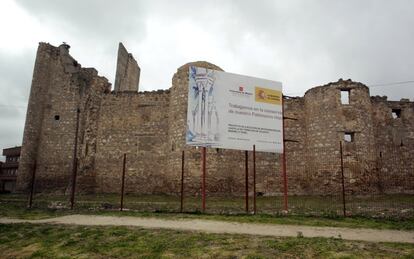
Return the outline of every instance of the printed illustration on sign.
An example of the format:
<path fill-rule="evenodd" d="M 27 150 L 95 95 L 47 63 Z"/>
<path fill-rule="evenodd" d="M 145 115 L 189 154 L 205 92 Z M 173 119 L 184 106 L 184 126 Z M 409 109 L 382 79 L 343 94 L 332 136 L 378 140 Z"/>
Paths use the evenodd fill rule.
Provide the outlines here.
<path fill-rule="evenodd" d="M 216 142 L 220 139 L 219 128 L 219 114 L 216 107 L 215 96 L 216 93 L 215 88 L 215 71 L 203 68 L 200 68 L 191 66 L 189 69 L 190 76 L 189 77 L 189 92 L 188 101 L 191 105 L 191 119 L 187 115 L 187 132 L 186 136 L 188 144 L 192 142 L 197 143 L 201 142 L 208 143 L 212 143 Z"/>

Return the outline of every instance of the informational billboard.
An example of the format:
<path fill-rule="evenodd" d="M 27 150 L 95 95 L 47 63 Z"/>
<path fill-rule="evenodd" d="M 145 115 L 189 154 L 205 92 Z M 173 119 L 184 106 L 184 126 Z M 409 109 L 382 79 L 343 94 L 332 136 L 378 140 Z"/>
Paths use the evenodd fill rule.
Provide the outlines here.
<path fill-rule="evenodd" d="M 282 103 L 282 84 L 279 82 L 256 78 L 191 66 L 189 70 L 189 79 L 187 121 L 186 141 L 187 145 L 243 150 L 252 150 L 254 144 L 257 151 L 283 153 Z"/>

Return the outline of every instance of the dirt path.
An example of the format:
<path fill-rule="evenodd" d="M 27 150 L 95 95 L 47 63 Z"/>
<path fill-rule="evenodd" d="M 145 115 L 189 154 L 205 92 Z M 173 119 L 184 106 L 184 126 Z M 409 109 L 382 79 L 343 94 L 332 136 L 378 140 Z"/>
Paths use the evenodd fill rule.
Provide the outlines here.
<path fill-rule="evenodd" d="M 54 224 L 86 225 L 89 226 L 133 226 L 147 228 L 170 229 L 216 233 L 242 234 L 268 236 L 285 237 L 295 237 L 299 235 L 306 237 L 311 237 L 340 238 L 348 240 L 353 240 L 377 242 L 391 242 L 414 243 L 414 231 L 381 230 L 369 229 L 356 229 L 329 227 L 320 227 L 289 225 L 261 224 L 243 223 L 237 223 L 207 220 L 191 220 L 187 219 L 175 220 L 149 218 L 129 217 L 97 216 L 89 215 L 71 215 L 55 218 L 39 220 L 28 220 L 0 218 L 0 223 L 4 224 L 21 223 L 30 223 L 37 224 L 41 223 Z"/>

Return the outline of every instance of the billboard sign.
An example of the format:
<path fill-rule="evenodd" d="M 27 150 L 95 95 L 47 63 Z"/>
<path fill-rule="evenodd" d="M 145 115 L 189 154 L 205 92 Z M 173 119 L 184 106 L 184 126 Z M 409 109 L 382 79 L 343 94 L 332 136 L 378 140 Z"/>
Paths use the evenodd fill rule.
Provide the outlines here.
<path fill-rule="evenodd" d="M 186 141 L 187 145 L 243 150 L 252 150 L 255 144 L 257 151 L 283 153 L 282 126 L 282 84 L 279 82 L 245 76 L 198 67 L 190 66 L 189 71 L 189 79 Z"/>

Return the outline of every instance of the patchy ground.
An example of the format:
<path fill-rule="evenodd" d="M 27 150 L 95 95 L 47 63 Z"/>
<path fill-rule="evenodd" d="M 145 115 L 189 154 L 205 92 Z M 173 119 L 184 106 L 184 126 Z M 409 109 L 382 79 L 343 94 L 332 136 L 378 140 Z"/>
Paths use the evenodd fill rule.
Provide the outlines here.
<path fill-rule="evenodd" d="M 172 219 L 202 219 L 244 223 L 253 223 L 320 226 L 355 228 L 394 229 L 395 230 L 414 230 L 414 195 L 399 195 L 383 196 L 385 200 L 374 203 L 371 198 L 368 204 L 365 197 L 361 205 L 375 204 L 375 211 L 387 210 L 388 212 L 381 216 L 354 214 L 345 217 L 328 209 L 333 205 L 327 197 L 295 197 L 289 199 L 289 213 L 281 212 L 278 207 L 280 197 L 258 197 L 258 215 L 244 212 L 244 202 L 242 197 L 208 197 L 207 212 L 202 214 L 199 209 L 200 203 L 199 198 L 191 197 L 186 197 L 184 201 L 184 213 L 179 213 L 179 197 L 173 196 L 149 195 L 127 195 L 125 202 L 126 211 L 119 212 L 119 195 L 112 194 L 98 195 L 77 195 L 75 209 L 70 211 L 68 204 L 69 196 L 50 194 L 36 194 L 32 210 L 27 208 L 27 195 L 17 194 L 0 194 L 0 217 L 27 219 L 41 219 L 75 214 L 146 217 Z"/>
<path fill-rule="evenodd" d="M 379 230 L 373 229 L 354 229 L 326 227 L 317 227 L 305 226 L 265 224 L 236 223 L 197 219 L 197 220 L 184 219 L 178 220 L 157 219 L 153 218 L 122 217 L 87 215 L 69 215 L 61 217 L 39 220 L 27 220 L 0 218 L 0 223 L 4 224 L 19 223 L 38 223 L 93 226 L 133 226 L 146 228 L 182 230 L 215 233 L 241 234 L 265 236 L 286 237 L 293 237 L 297 236 L 306 237 L 315 237 L 336 238 L 350 240 L 377 242 L 389 242 L 410 243 L 414 244 L 414 231 Z"/>
<path fill-rule="evenodd" d="M 330 238 L 282 237 L 284 238 L 251 235 L 223 234 L 161 229 L 145 229 L 138 227 L 112 226 L 88 226 L 37 224 L 0 224 L 0 249 L 2 258 L 414 258 L 414 244 L 383 243 L 356 241 Z"/>

